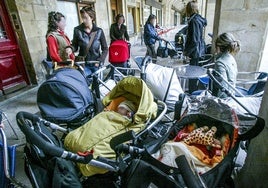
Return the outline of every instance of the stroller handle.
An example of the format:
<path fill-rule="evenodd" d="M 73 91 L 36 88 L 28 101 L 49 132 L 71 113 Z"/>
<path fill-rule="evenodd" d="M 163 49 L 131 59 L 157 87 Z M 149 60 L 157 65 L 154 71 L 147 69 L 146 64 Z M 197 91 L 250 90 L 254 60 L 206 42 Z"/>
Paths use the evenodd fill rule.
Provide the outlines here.
<path fill-rule="evenodd" d="M 146 56 L 143 60 L 141 64 L 141 71 L 140 76 L 142 80 L 146 82 L 146 75 L 145 70 L 147 65 L 151 60 L 152 62 L 152 58 L 150 56 Z"/>
<path fill-rule="evenodd" d="M 30 123 L 25 120 L 29 120 L 34 123 L 41 121 L 40 120 L 40 119 L 37 115 L 26 112 L 19 112 L 16 116 L 18 126 L 25 135 L 28 142 L 35 145 L 39 148 L 45 152 L 43 153 L 50 154 L 48 155 L 59 157 L 76 162 L 87 164 L 91 161 L 92 157 L 92 155 L 83 156 L 67 151 L 60 147 L 54 145 L 48 142 L 41 137 L 31 128 L 29 124 Z"/>
<path fill-rule="evenodd" d="M 177 163 L 178 169 L 179 169 L 187 187 L 194 188 L 206 188 L 206 186 L 203 182 L 202 179 L 195 175 L 195 174 L 192 170 L 185 156 L 186 155 L 180 155 L 175 159 L 176 165 Z"/>

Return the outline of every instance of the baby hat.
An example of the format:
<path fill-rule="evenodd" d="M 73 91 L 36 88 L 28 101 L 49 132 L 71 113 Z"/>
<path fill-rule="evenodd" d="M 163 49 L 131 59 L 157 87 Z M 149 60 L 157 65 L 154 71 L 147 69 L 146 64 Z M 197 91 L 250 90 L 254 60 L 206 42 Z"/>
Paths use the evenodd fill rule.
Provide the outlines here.
<path fill-rule="evenodd" d="M 120 107 L 124 108 L 129 111 L 131 112 L 135 112 L 136 110 L 136 108 L 133 102 L 126 100 L 122 102 L 118 105 L 118 109 Z"/>

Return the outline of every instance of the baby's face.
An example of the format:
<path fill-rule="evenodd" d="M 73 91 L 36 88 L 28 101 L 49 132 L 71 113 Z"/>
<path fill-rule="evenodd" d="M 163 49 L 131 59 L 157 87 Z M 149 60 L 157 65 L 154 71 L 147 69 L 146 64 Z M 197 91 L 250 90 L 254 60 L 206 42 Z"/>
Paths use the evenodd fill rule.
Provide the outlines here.
<path fill-rule="evenodd" d="M 129 112 L 129 111 L 122 107 L 118 107 L 118 111 L 117 112 L 122 115 L 127 116 Z"/>

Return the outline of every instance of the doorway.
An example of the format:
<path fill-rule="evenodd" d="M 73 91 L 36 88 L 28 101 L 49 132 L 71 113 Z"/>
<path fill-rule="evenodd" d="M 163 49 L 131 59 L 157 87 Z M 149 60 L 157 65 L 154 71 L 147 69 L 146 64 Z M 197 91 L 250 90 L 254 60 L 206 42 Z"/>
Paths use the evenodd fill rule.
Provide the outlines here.
<path fill-rule="evenodd" d="M 0 89 L 3 95 L 5 95 L 21 88 L 25 87 L 29 84 L 29 80 L 26 71 L 24 63 L 20 49 L 16 39 L 15 33 L 13 29 L 12 24 L 9 18 L 7 10 L 4 1 L 0 1 Z"/>

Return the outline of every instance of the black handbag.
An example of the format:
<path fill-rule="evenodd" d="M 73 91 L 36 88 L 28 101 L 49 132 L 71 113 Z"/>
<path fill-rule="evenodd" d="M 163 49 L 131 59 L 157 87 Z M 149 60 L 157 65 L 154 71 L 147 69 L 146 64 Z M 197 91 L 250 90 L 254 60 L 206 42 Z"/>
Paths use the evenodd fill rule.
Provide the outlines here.
<path fill-rule="evenodd" d="M 159 41 L 159 45 L 157 49 L 157 56 L 163 58 L 167 58 L 168 56 L 168 50 L 166 41 L 164 46 L 163 41 Z"/>

